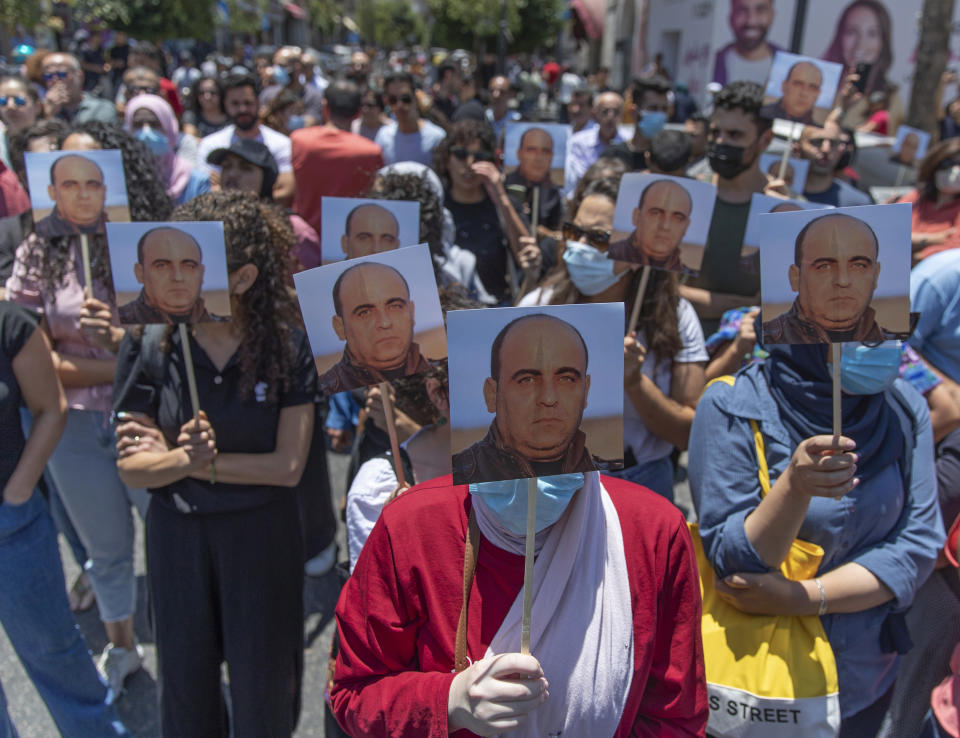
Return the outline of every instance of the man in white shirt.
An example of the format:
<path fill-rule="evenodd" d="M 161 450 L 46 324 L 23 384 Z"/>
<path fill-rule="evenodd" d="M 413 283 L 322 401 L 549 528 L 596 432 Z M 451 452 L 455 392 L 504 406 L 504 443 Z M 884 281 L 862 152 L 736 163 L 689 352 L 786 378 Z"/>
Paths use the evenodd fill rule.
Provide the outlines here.
<path fill-rule="evenodd" d="M 234 139 L 251 139 L 263 143 L 273 155 L 278 165 L 279 175 L 273 189 L 273 200 L 283 205 L 292 203 L 295 186 L 291 160 L 291 143 L 289 137 L 259 123 L 258 116 L 258 104 L 255 79 L 249 75 L 231 75 L 224 82 L 223 104 L 232 124 L 203 138 L 199 148 L 199 160 L 205 162 L 212 151 L 222 148 L 228 148 Z M 219 176 L 219 168 L 209 167 L 215 179 Z"/>

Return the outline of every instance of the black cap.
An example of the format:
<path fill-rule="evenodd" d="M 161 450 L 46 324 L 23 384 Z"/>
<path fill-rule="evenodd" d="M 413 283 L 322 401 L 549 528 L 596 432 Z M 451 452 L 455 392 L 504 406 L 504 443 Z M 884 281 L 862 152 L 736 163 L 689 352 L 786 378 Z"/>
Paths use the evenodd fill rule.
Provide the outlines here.
<path fill-rule="evenodd" d="M 212 151 L 207 158 L 207 163 L 220 167 L 227 154 L 234 154 L 263 170 L 264 176 L 260 196 L 269 198 L 279 173 L 276 160 L 266 145 L 260 142 L 251 139 L 235 138 L 228 148 L 219 148 Z"/>

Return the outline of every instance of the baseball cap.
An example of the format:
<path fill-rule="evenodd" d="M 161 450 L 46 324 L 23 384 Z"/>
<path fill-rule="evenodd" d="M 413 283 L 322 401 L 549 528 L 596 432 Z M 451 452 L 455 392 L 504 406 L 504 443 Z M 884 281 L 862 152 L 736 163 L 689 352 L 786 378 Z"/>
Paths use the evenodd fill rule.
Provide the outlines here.
<path fill-rule="evenodd" d="M 221 165 L 227 155 L 233 154 L 262 169 L 264 174 L 261 197 L 269 197 L 279 173 L 278 166 L 274 157 L 266 145 L 256 140 L 239 138 L 232 140 L 229 147 L 214 149 L 207 157 L 207 163 L 217 166 Z"/>

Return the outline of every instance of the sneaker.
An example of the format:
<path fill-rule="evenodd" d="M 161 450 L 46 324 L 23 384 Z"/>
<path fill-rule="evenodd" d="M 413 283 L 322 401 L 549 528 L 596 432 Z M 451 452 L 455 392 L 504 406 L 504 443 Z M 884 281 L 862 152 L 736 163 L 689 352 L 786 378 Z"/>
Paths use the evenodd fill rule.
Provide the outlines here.
<path fill-rule="evenodd" d="M 332 569 L 336 562 L 338 550 L 336 542 L 333 542 L 320 553 L 306 562 L 305 567 L 305 573 L 311 577 L 320 577 L 325 575 Z"/>
<path fill-rule="evenodd" d="M 107 683 L 108 689 L 107 704 L 111 704 L 119 698 L 124 689 L 124 681 L 141 667 L 143 652 L 141 647 L 138 643 L 133 650 L 114 646 L 111 642 L 104 649 L 98 661 L 98 669 Z"/>

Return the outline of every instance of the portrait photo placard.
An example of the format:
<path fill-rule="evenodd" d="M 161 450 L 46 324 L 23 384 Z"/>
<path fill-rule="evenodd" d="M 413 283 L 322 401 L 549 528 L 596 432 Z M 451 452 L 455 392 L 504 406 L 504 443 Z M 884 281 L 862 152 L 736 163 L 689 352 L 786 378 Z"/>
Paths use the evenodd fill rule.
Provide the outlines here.
<path fill-rule="evenodd" d="M 907 166 L 917 166 L 926 155 L 931 139 L 930 133 L 919 129 L 904 125 L 900 125 L 897 129 L 895 142 L 892 149 L 894 159 L 897 163 Z"/>
<path fill-rule="evenodd" d="M 42 237 L 62 236 L 83 233 L 104 233 L 106 222 L 130 222 L 129 205 L 121 152 L 117 150 L 84 150 L 78 151 L 24 152 L 27 179 L 36 233 Z"/>
<path fill-rule="evenodd" d="M 571 125 L 548 123 L 508 122 L 505 129 L 504 146 L 504 173 L 506 177 L 506 185 L 517 184 L 548 182 L 561 189 L 564 185 L 564 171 L 569 138 L 571 134 Z"/>
<path fill-rule="evenodd" d="M 223 225 L 219 220 L 198 222 L 155 222 L 107 223 L 106 230 L 113 283 L 121 325 L 188 323 L 192 324 L 230 318 L 231 312 L 226 253 Z"/>
<path fill-rule="evenodd" d="M 647 173 L 630 173 L 622 177 L 615 210 L 612 235 L 607 255 L 612 259 L 696 276 L 700 269 L 716 198 L 716 188 L 711 184 L 690 179 Z"/>
<path fill-rule="evenodd" d="M 813 202 L 786 199 L 755 193 L 751 197 L 751 204 L 744 237 L 744 243 L 741 253 L 740 271 L 756 274 L 760 274 L 760 260 L 759 249 L 760 243 L 759 220 L 758 216 L 769 213 L 778 213 L 793 212 L 803 210 L 832 209 L 832 206 L 825 205 Z"/>
<path fill-rule="evenodd" d="M 770 119 L 781 119 L 808 125 L 822 125 L 833 106 L 842 77 L 843 67 L 839 64 L 777 50 L 764 91 L 763 106 L 760 111 L 761 116 Z"/>
<path fill-rule="evenodd" d="M 809 160 L 797 158 L 789 158 L 783 177 L 789 189 L 795 193 L 804 193 L 806 181 L 809 170 Z M 769 176 L 778 179 L 782 160 L 782 154 L 774 153 L 762 153 L 760 160 L 760 169 Z"/>
<path fill-rule="evenodd" d="M 323 263 L 327 264 L 414 245 L 420 243 L 420 202 L 358 198 L 323 197 L 321 203 L 321 247 Z"/>
<path fill-rule="evenodd" d="M 891 334 L 909 331 L 909 281 L 911 258 L 911 204 L 904 203 L 758 215 L 757 229 L 760 246 L 761 268 L 762 340 L 765 345 L 881 341 Z"/>
<path fill-rule="evenodd" d="M 361 257 L 300 272 L 294 275 L 297 294 L 320 380 L 320 390 L 329 395 L 419 373 L 428 369 L 428 362 L 447 357 L 447 345 L 442 313 L 429 248 L 425 243 L 413 246 Z"/>
<path fill-rule="evenodd" d="M 450 343 L 449 374 L 452 464 L 454 485 L 621 468 L 623 461 L 623 303 L 588 304 L 450 311 L 447 316 Z"/>

